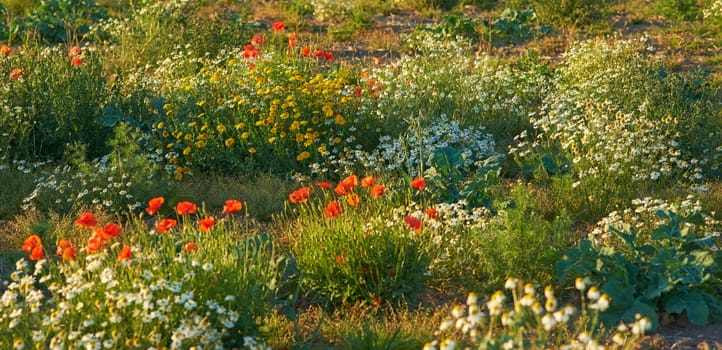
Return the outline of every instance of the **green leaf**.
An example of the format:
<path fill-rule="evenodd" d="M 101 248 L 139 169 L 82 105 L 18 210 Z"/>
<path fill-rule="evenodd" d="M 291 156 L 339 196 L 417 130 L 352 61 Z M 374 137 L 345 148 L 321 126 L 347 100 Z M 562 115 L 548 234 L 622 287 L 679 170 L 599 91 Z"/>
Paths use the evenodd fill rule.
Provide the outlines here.
<path fill-rule="evenodd" d="M 556 163 L 552 157 L 548 155 L 544 155 L 541 160 L 543 164 L 546 171 L 551 174 L 555 174 L 559 173 L 559 169 L 556 164 Z"/>
<path fill-rule="evenodd" d="M 675 313 L 680 314 L 684 312 L 691 323 L 699 325 L 706 324 L 709 319 L 709 308 L 702 292 L 693 291 L 689 293 L 678 293 L 670 296 L 665 302 L 665 311 L 669 313 Z"/>
<path fill-rule="evenodd" d="M 671 284 L 666 276 L 660 274 L 655 276 L 657 278 L 650 278 L 650 283 L 645 292 L 645 297 L 652 299 L 656 299 L 662 295 L 662 293 L 666 292 L 672 289 L 673 285 Z"/>

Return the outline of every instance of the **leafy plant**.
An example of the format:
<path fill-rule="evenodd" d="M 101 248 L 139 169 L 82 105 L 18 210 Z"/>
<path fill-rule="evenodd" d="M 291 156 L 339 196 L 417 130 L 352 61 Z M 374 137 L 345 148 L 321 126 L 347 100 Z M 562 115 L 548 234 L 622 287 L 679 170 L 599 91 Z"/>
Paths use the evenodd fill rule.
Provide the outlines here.
<path fill-rule="evenodd" d="M 660 13 L 669 19 L 690 21 L 698 18 L 700 14 L 700 9 L 697 4 L 697 1 L 693 0 L 656 0 L 656 7 Z"/>
<path fill-rule="evenodd" d="M 652 320 L 654 330 L 658 325 L 657 311 L 673 314 L 684 314 L 693 324 L 705 324 L 714 320 L 722 309 L 722 300 L 716 291 L 719 287 L 719 257 L 714 254 L 716 243 L 712 237 L 700 237 L 692 228 L 702 223 L 699 216 L 681 216 L 674 212 L 660 210 L 655 213 L 662 222 L 653 229 L 650 236 L 642 235 L 631 225 L 625 224 L 620 227 L 609 227 L 623 244 L 597 247 L 592 240 L 584 239 L 574 247 L 568 249 L 563 259 L 557 262 L 555 267 L 560 281 L 568 280 L 574 276 L 590 276 L 601 284 L 601 290 L 609 294 L 615 305 L 601 315 L 601 320 L 611 327 L 619 321 L 631 322 L 636 314 L 644 314 Z"/>
<path fill-rule="evenodd" d="M 555 26 L 572 26 L 588 24 L 600 18 L 608 5 L 608 0 L 530 0 L 540 18 L 543 23 L 551 24 Z"/>
<path fill-rule="evenodd" d="M 149 156 L 143 153 L 139 144 L 141 136 L 126 123 L 119 123 L 115 128 L 115 136 L 107 141 L 112 152 L 106 156 L 87 161 L 87 145 L 76 143 L 70 147 L 66 157 L 69 165 L 58 167 L 36 178 L 34 190 L 23 201 L 24 209 L 34 208 L 44 211 L 52 210 L 56 212 L 65 213 L 85 207 L 93 207 L 118 213 L 138 212 L 142 204 L 141 199 L 150 196 L 152 192 L 168 192 L 168 185 L 160 185 L 154 182 L 159 173 L 157 165 L 149 160 Z"/>
<path fill-rule="evenodd" d="M 23 16 L 13 18 L 8 29 L 12 35 L 31 35 L 36 31 L 42 41 L 48 43 L 66 43 L 75 41 L 80 39 L 90 31 L 90 26 L 99 20 L 108 17 L 105 9 L 99 6 L 92 0 L 43 0 Z"/>
<path fill-rule="evenodd" d="M 0 83 L 0 107 L 7 118 L 0 119 L 0 128 L 6 133 L 0 142 L 1 154 L 11 159 L 36 160 L 58 160 L 63 154 L 68 143 L 77 142 L 87 144 L 92 158 L 106 153 L 105 143 L 112 132 L 110 128 L 105 128 L 96 123 L 108 94 L 106 87 L 107 80 L 102 73 L 102 66 L 94 52 L 85 49 L 71 58 L 63 46 L 44 48 L 27 45 L 20 51 L 0 60 L 0 69 L 3 73 Z"/>
<path fill-rule="evenodd" d="M 463 199 L 471 207 L 483 206 L 491 209 L 493 200 L 489 188 L 497 183 L 500 174 L 503 157 L 498 155 L 490 157 L 478 162 L 476 170 L 470 177 L 463 171 L 464 162 L 462 150 L 451 146 L 435 149 L 429 160 L 428 168 L 424 172 L 424 177 L 429 180 L 429 188 L 433 199 L 437 202 L 456 202 Z"/>

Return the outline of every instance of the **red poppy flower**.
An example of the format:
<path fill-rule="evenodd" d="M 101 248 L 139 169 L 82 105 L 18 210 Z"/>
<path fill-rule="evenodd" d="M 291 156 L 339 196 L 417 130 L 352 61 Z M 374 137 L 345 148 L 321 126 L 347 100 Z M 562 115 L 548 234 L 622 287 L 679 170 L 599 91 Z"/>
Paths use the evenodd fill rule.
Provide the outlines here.
<path fill-rule="evenodd" d="M 12 70 L 10 75 L 10 79 L 15 80 L 19 79 L 20 78 L 28 72 L 21 68 L 16 68 Z"/>
<path fill-rule="evenodd" d="M 237 200 L 230 199 L 225 201 L 225 205 L 224 205 L 222 213 L 232 215 L 242 209 L 242 204 L 241 202 Z"/>
<path fill-rule="evenodd" d="M 177 221 L 173 219 L 166 218 L 161 221 L 156 225 L 156 229 L 159 233 L 163 233 L 168 231 L 177 225 Z"/>
<path fill-rule="evenodd" d="M 215 220 L 212 216 L 199 221 L 199 223 L 200 231 L 204 233 L 208 232 L 210 229 L 215 223 Z"/>
<path fill-rule="evenodd" d="M 320 50 L 316 50 L 311 54 L 315 57 L 322 57 L 324 56 L 324 52 Z"/>
<path fill-rule="evenodd" d="M 328 182 L 319 182 L 315 185 L 323 189 L 327 189 L 332 187 L 333 186 L 332 183 Z"/>
<path fill-rule="evenodd" d="M 185 250 L 189 252 L 193 252 L 197 250 L 197 244 L 194 242 L 189 242 L 184 246 Z"/>
<path fill-rule="evenodd" d="M 370 195 L 371 193 L 372 198 L 376 199 L 385 193 L 385 186 L 380 184 L 379 184 L 372 186 L 371 190 Z"/>
<path fill-rule="evenodd" d="M 80 47 L 78 46 L 74 46 L 68 51 L 68 55 L 69 57 L 73 57 L 81 55 L 82 52 Z"/>
<path fill-rule="evenodd" d="M 418 190 L 422 190 L 426 188 L 426 183 L 424 178 L 423 177 L 419 177 L 414 179 L 411 181 L 411 186 L 416 189 Z"/>
<path fill-rule="evenodd" d="M 12 50 L 8 45 L 2 44 L 4 45 L 0 45 L 0 56 L 9 56 L 12 54 Z"/>
<path fill-rule="evenodd" d="M 79 219 L 75 221 L 76 225 L 80 227 L 87 227 L 91 228 L 96 226 L 97 222 L 94 218 L 94 217 L 93 213 L 87 212 L 86 212 L 82 214 L 81 215 Z"/>
<path fill-rule="evenodd" d="M 258 50 L 252 45 L 249 44 L 244 47 L 244 50 L 241 55 L 244 58 L 255 58 L 259 56 L 260 54 Z"/>
<path fill-rule="evenodd" d="M 96 227 L 96 233 L 103 241 L 105 243 L 111 239 L 116 237 L 120 235 L 122 231 L 121 227 L 115 223 L 110 223 L 106 225 L 101 229 Z"/>
<path fill-rule="evenodd" d="M 374 296 L 373 300 L 373 304 L 375 308 L 379 308 L 381 305 L 381 298 L 378 296 Z"/>
<path fill-rule="evenodd" d="M 360 201 L 360 197 L 355 193 L 351 193 L 345 198 L 347 199 L 347 203 L 351 206 L 356 206 L 358 205 Z"/>
<path fill-rule="evenodd" d="M 365 177 L 361 180 L 361 186 L 364 187 L 372 187 L 375 183 L 376 180 L 374 176 L 372 175 Z"/>
<path fill-rule="evenodd" d="M 331 219 L 338 217 L 341 213 L 342 212 L 342 208 L 339 203 L 335 200 L 333 200 L 326 206 L 325 211 L 326 216 Z"/>
<path fill-rule="evenodd" d="M 193 203 L 188 201 L 182 201 L 177 203 L 176 207 L 176 211 L 178 215 L 190 215 L 195 214 L 197 210 L 197 206 Z"/>
<path fill-rule="evenodd" d="M 311 187 L 303 187 L 289 194 L 289 201 L 294 204 L 302 203 L 306 203 L 308 200 L 310 196 L 313 191 Z"/>
<path fill-rule="evenodd" d="M 156 197 L 151 199 L 150 199 L 148 203 L 148 207 L 145 209 L 146 211 L 149 215 L 153 215 L 160 210 L 161 206 L 163 205 L 165 201 L 163 197 Z"/>
<path fill-rule="evenodd" d="M 374 59 L 374 63 L 377 65 L 381 64 L 382 62 L 382 58 L 380 57 L 375 57 Z"/>
<path fill-rule="evenodd" d="M 300 54 L 302 58 L 303 57 L 308 57 L 310 54 L 310 48 L 308 47 L 303 47 Z"/>
<path fill-rule="evenodd" d="M 259 44 L 263 43 L 263 39 L 261 35 L 260 34 L 256 34 L 252 37 L 251 42 L 252 43 L 256 45 L 260 45 Z"/>
<path fill-rule="evenodd" d="M 334 57 L 333 53 L 329 51 L 330 52 L 326 52 L 322 55 L 325 55 L 323 56 L 326 61 L 331 61 L 335 58 Z"/>
<path fill-rule="evenodd" d="M 78 56 L 73 56 L 71 62 L 72 66 L 82 66 L 84 63 L 84 61 Z"/>
<path fill-rule="evenodd" d="M 421 223 L 420 219 L 414 216 L 408 215 L 404 220 L 405 223 L 417 233 L 421 231 Z"/>
<path fill-rule="evenodd" d="M 272 29 L 275 31 L 281 31 L 285 30 L 286 25 L 285 23 L 281 21 L 277 21 L 272 24 Z"/>
<path fill-rule="evenodd" d="M 435 208 L 432 207 L 425 210 L 425 214 L 430 218 L 434 220 L 438 220 L 439 218 L 437 211 Z"/>
<path fill-rule="evenodd" d="M 335 259 L 336 264 L 341 265 L 343 265 L 345 263 L 345 259 L 343 255 L 340 254 L 336 256 Z"/>
<path fill-rule="evenodd" d="M 97 234 L 95 234 L 88 240 L 86 249 L 88 253 L 93 253 L 97 251 L 102 249 L 104 244 L 102 237 Z"/>
<path fill-rule="evenodd" d="M 130 247 L 126 245 L 124 245 L 118 255 L 118 261 L 125 261 L 130 260 L 132 256 L 132 252 Z"/>

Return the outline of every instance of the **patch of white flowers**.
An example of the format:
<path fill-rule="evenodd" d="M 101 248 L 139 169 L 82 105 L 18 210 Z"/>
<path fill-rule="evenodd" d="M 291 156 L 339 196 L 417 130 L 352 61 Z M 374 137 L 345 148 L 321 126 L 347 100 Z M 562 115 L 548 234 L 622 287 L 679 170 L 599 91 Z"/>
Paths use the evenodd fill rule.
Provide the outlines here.
<path fill-rule="evenodd" d="M 617 349 L 629 344 L 651 328 L 651 322 L 647 317 L 637 316 L 637 321 L 629 325 L 621 324 L 614 336 L 611 344 L 605 345 L 605 341 L 595 329 L 589 329 L 587 322 L 598 317 L 599 312 L 606 311 L 612 299 L 606 294 L 601 292 L 594 286 L 589 286 L 585 279 L 578 278 L 575 284 L 586 307 L 580 310 L 572 304 L 560 305 L 552 287 L 547 285 L 543 290 L 533 283 L 525 283 L 513 277 L 506 280 L 505 289 L 510 290 L 511 298 L 503 291 L 497 291 L 485 302 L 475 293 L 470 293 L 465 304 L 458 304 L 452 307 L 451 317 L 442 321 L 436 334 L 444 340 L 433 340 L 424 346 L 424 350 L 460 349 L 459 344 L 466 344 L 476 348 L 491 348 L 508 349 L 525 348 L 530 344 L 543 339 L 545 347 L 564 349 Z"/>
<path fill-rule="evenodd" d="M 722 230 L 722 222 L 716 217 L 716 212 L 708 212 L 703 209 L 700 201 L 690 195 L 683 201 L 676 203 L 661 199 L 656 199 L 649 197 L 632 200 L 632 208 L 627 208 L 621 211 L 614 211 L 600 220 L 590 234 L 590 238 L 598 245 L 607 245 L 616 238 L 611 229 L 623 229 L 627 225 L 640 234 L 649 236 L 652 230 L 666 222 L 655 214 L 660 211 L 670 211 L 686 217 L 699 215 L 702 219 L 702 223 L 697 225 L 688 222 L 684 224 L 691 228 L 701 237 L 720 237 Z"/>

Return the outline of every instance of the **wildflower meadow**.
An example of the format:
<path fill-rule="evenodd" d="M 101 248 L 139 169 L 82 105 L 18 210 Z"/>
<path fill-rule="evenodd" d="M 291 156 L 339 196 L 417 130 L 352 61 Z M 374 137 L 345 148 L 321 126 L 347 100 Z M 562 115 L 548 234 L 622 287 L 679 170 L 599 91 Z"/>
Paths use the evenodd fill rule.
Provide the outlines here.
<path fill-rule="evenodd" d="M 217 1 L 212 0 L 118 1 L 13 0 L 0 3 L 0 349 L 670 349 L 669 339 L 655 333 L 678 325 L 707 326 L 722 322 L 722 215 L 722 4 L 721 0 L 573 1 L 519 0 L 352 0 L 345 3 L 319 0 Z M 713 333 L 699 341 L 700 347 L 722 346 Z"/>

